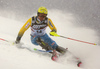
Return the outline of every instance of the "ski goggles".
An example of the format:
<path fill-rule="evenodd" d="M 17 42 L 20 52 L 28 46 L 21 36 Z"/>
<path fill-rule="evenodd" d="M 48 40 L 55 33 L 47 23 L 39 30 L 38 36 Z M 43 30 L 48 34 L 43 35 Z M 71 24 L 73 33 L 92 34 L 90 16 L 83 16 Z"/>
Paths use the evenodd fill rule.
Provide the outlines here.
<path fill-rule="evenodd" d="M 47 14 L 39 14 L 39 17 L 44 18 L 46 18 Z"/>

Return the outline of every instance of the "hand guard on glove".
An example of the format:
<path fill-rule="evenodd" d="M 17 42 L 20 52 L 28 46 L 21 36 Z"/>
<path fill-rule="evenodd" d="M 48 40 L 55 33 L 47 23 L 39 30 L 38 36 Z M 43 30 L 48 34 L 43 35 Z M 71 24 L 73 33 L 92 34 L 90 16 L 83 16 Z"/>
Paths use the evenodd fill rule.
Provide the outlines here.
<path fill-rule="evenodd" d="M 57 31 L 52 30 L 49 34 L 52 36 L 60 36 L 55 32 Z"/>

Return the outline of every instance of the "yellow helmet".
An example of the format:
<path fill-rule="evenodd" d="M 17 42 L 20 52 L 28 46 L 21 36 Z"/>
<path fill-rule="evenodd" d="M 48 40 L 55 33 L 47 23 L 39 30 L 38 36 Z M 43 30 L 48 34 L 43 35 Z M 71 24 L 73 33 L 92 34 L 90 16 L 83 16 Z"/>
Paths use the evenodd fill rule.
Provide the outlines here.
<path fill-rule="evenodd" d="M 38 13 L 48 14 L 48 10 L 44 7 L 41 7 L 38 9 Z"/>

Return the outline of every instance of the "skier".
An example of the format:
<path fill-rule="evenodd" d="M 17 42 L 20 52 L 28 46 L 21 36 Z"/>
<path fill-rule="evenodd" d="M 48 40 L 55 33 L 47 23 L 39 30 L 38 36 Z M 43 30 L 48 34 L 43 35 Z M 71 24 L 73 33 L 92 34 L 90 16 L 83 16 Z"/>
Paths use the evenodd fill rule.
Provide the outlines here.
<path fill-rule="evenodd" d="M 15 42 L 16 44 L 20 43 L 21 38 L 26 30 L 30 27 L 31 27 L 31 35 L 30 33 L 31 37 L 31 42 L 35 45 L 40 45 L 43 49 L 48 50 L 53 50 L 53 54 L 52 52 L 53 56 L 57 56 L 57 52 L 55 51 L 57 51 L 63 54 L 66 52 L 66 51 L 67 50 L 62 47 L 58 46 L 56 42 L 49 37 L 46 32 L 46 29 L 48 25 L 50 29 L 51 29 L 50 34 L 52 33 L 56 34 L 57 32 L 57 30 L 53 23 L 51 19 L 47 17 L 48 13 L 48 10 L 44 7 L 40 7 L 37 12 L 37 16 L 34 16 L 28 19 L 28 20 L 23 26 L 20 30 L 17 37 Z"/>

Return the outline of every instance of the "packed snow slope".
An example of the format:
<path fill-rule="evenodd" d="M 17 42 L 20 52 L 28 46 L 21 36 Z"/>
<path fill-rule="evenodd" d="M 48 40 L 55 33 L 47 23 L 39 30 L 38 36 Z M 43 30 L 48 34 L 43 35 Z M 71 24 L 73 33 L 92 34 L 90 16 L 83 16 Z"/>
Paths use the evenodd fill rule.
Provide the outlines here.
<path fill-rule="evenodd" d="M 84 43 L 74 41 L 58 37 L 54 37 L 50 36 L 53 40 L 55 40 L 58 44 L 59 45 L 65 48 L 68 48 L 73 54 L 81 59 L 83 63 L 81 67 L 82 68 L 79 68 L 73 64 L 72 63 L 68 63 L 66 59 L 66 61 L 59 62 L 55 62 L 50 59 L 50 54 L 49 56 L 43 53 L 41 53 L 31 52 L 26 49 L 20 49 L 15 46 L 4 41 L 0 40 L 0 69 L 100 69 L 100 46 L 96 45 L 96 46 Z M 98 37 L 97 38 L 95 30 L 84 27 L 76 27 L 72 24 L 76 22 L 77 22 L 73 14 L 68 13 L 62 14 L 62 11 L 54 12 L 56 11 L 52 10 L 49 11 L 54 13 L 49 13 L 52 15 L 49 15 L 54 23 L 58 30 L 57 34 L 72 38 L 79 39 L 85 41 L 87 41 L 97 43 Z M 15 21 L 7 18 L 1 17 L 0 18 L 0 38 L 2 38 L 11 41 L 11 42 L 15 40 L 20 29 L 24 23 L 23 23 L 19 21 Z M 30 39 L 30 29 L 28 29 L 24 34 L 21 41 L 22 42 L 29 45 L 29 46 L 37 48 L 41 49 L 40 48 L 39 46 L 32 45 Z M 47 33 L 51 32 L 50 31 L 49 27 L 48 29 L 47 27 Z M 62 18 L 64 19 L 59 19 Z M 53 16 L 54 14 L 55 16 Z M 56 15 L 55 14 L 56 12 Z"/>

